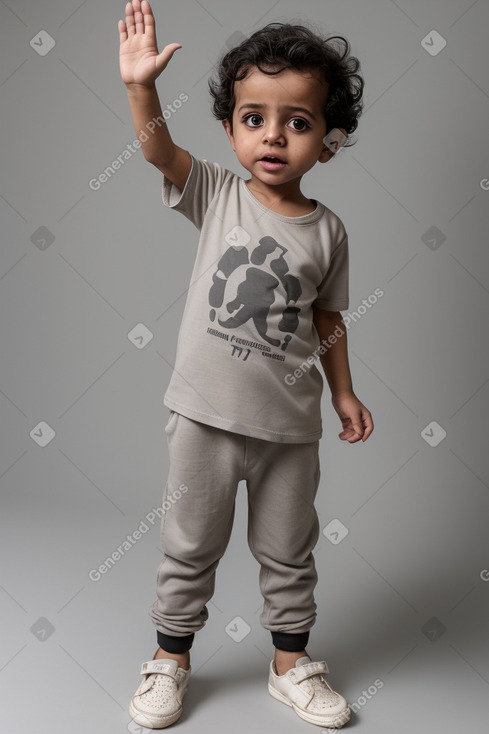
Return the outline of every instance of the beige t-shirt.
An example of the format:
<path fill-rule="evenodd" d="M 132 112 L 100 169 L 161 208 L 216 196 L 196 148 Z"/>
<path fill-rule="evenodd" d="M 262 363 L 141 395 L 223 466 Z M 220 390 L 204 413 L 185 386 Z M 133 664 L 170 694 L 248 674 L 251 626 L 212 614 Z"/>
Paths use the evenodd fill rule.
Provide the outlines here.
<path fill-rule="evenodd" d="M 314 211 L 299 217 L 289 217 L 271 211 L 252 194 L 241 177 L 219 165 L 192 156 L 192 167 L 183 193 L 163 176 L 162 197 L 164 205 L 182 213 L 200 230 L 200 237 L 178 339 L 175 367 L 163 401 L 167 407 L 191 419 L 239 434 L 284 443 L 303 443 L 318 440 L 322 435 L 320 403 L 323 387 L 323 379 L 311 356 L 320 343 L 313 321 L 312 303 L 325 310 L 338 311 L 348 308 L 348 238 L 342 220 L 318 200 Z"/>

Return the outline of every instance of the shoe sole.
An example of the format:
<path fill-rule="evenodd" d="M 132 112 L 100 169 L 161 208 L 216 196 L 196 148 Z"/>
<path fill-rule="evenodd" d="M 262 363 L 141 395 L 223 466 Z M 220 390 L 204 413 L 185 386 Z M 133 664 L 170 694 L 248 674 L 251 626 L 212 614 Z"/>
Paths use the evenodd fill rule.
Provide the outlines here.
<path fill-rule="evenodd" d="M 153 716 L 149 715 L 137 710 L 131 701 L 128 709 L 132 720 L 137 724 L 147 728 L 158 729 L 165 728 L 176 722 L 181 717 L 183 708 L 182 707 L 174 713 L 162 719 L 161 717 Z"/>
<path fill-rule="evenodd" d="M 309 723 L 315 724 L 319 726 L 323 726 L 336 728 L 340 728 L 350 720 L 350 716 L 351 714 L 349 706 L 348 706 L 340 712 L 330 716 L 330 720 L 324 716 L 316 716 L 302 710 L 289 700 L 286 696 L 275 689 L 269 684 L 268 687 L 269 693 L 276 699 L 293 708 L 298 716 Z"/>

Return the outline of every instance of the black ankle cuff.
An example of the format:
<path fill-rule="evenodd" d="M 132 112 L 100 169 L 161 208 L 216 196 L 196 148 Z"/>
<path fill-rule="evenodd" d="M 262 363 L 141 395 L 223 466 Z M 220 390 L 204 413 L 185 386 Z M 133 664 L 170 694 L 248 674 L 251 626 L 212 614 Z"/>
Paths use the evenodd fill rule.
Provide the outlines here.
<path fill-rule="evenodd" d="M 157 640 L 159 647 L 168 652 L 177 654 L 185 652 L 191 649 L 195 634 L 194 632 L 189 635 L 183 636 L 171 636 L 163 633 L 157 630 Z"/>
<path fill-rule="evenodd" d="M 277 648 L 286 651 L 297 652 L 302 651 L 306 646 L 309 640 L 309 636 L 310 632 L 308 631 L 301 633 L 290 633 L 271 631 L 273 645 Z"/>

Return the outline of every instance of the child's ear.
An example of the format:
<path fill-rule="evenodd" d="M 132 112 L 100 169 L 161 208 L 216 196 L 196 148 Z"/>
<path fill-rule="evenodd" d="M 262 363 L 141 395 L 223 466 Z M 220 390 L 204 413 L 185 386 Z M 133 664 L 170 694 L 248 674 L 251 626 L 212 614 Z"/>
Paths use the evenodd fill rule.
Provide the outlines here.
<path fill-rule="evenodd" d="M 234 138 L 229 121 L 226 119 L 221 121 L 233 149 L 235 152 Z"/>
<path fill-rule="evenodd" d="M 321 152 L 320 156 L 318 160 L 323 163 L 329 161 L 340 149 L 344 144 L 346 142 L 347 136 L 346 130 L 342 128 L 333 128 L 323 139 L 324 147 Z"/>

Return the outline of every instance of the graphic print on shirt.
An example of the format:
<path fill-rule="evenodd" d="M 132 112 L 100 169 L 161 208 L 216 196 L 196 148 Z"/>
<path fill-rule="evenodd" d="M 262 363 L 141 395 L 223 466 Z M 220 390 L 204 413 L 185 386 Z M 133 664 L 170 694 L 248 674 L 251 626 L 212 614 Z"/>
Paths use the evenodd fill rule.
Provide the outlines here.
<path fill-rule="evenodd" d="M 217 268 L 212 277 L 213 284 L 209 290 L 210 320 L 218 323 L 221 328 L 234 330 L 251 320 L 260 338 L 271 346 L 285 350 L 299 324 L 298 315 L 301 309 L 291 303 L 296 304 L 302 292 L 299 279 L 290 273 L 285 257 L 287 249 L 270 236 L 263 236 L 249 256 L 246 246 L 230 246 L 217 263 Z M 275 330 L 270 333 L 269 313 L 276 296 L 283 297 L 280 292 L 276 292 L 281 283 L 285 293 L 285 302 L 278 327 L 279 333 Z M 262 351 L 263 356 L 271 356 L 269 347 Z M 227 301 L 226 294 L 235 295 Z M 259 344 L 253 343 L 249 345 L 260 348 Z"/>

